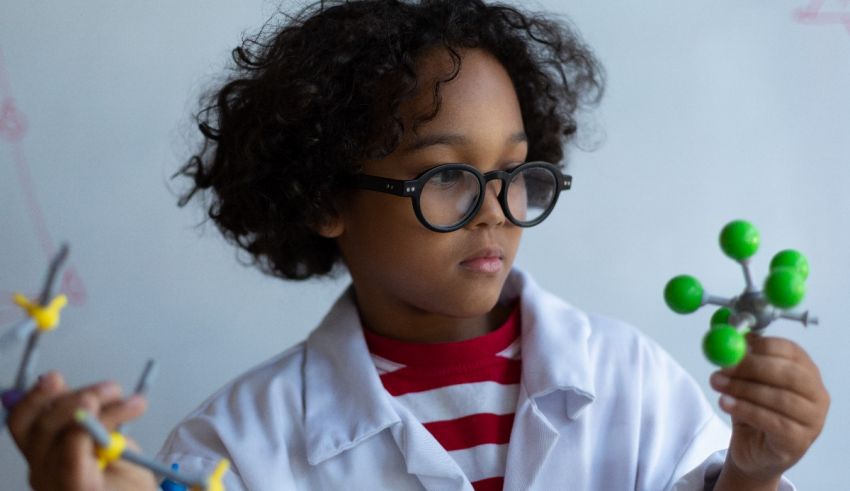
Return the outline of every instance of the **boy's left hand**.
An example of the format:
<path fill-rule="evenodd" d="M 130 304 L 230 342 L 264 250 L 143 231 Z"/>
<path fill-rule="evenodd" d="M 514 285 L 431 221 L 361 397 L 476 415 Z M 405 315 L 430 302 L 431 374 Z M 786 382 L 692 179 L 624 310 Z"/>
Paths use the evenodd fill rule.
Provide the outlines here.
<path fill-rule="evenodd" d="M 726 368 L 714 373 L 711 378 L 711 387 L 725 395 L 720 398 L 720 408 L 732 416 L 733 432 L 727 457 L 727 466 L 730 462 L 741 472 L 751 479 L 762 481 L 774 480 L 801 458 L 822 430 L 830 402 L 830 397 L 823 383 L 817 366 L 800 346 L 786 339 L 751 335 L 747 337 L 750 350 L 738 366 Z"/>

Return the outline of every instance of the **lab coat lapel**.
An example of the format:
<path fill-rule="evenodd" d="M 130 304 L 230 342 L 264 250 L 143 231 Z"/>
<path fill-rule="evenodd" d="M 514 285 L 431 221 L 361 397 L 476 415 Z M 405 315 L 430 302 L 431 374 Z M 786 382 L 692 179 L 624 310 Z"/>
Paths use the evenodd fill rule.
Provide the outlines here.
<path fill-rule="evenodd" d="M 402 420 L 402 424 L 392 427 L 392 433 L 394 438 L 405 458 L 407 470 L 410 474 L 416 475 L 427 491 L 473 491 L 473 487 L 455 461 L 433 436 L 415 417 L 409 410 L 394 400 L 393 404 Z"/>
<path fill-rule="evenodd" d="M 400 422 L 400 418 L 390 404 L 391 397 L 385 391 L 378 376 L 366 345 L 350 286 L 337 301 L 318 327 L 307 339 L 304 371 L 305 385 L 305 431 L 306 449 L 309 463 L 315 465 L 342 452 L 392 425 Z"/>
<path fill-rule="evenodd" d="M 408 472 L 416 476 L 428 491 L 474 491 L 457 464 L 439 443 L 412 414 L 385 391 L 372 361 L 362 333 L 362 327 L 350 287 L 337 301 L 320 325 L 308 338 L 305 365 L 305 428 L 308 462 L 316 465 L 343 452 L 385 429 L 390 427 L 393 438 L 404 456 Z"/>
<path fill-rule="evenodd" d="M 519 295 L 521 302 L 521 327 L 522 376 L 518 402 L 508 450 L 504 490 L 509 491 L 534 489 L 536 481 L 551 455 L 560 435 L 558 427 L 580 417 L 582 411 L 595 398 L 588 352 L 589 322 L 585 315 L 559 298 L 543 290 L 522 270 L 514 268 L 502 294 L 503 299 Z M 553 463 L 546 467 L 550 469 L 563 466 Z M 542 407 L 550 408 L 548 414 Z M 546 404 L 537 404 L 545 399 Z"/>
<path fill-rule="evenodd" d="M 559 433 L 549 422 L 547 418 L 528 395 L 522 387 L 520 395 L 509 444 L 503 490 L 508 491 L 533 489 L 534 483 L 541 469 L 549 458 L 552 450 L 559 438 Z"/>

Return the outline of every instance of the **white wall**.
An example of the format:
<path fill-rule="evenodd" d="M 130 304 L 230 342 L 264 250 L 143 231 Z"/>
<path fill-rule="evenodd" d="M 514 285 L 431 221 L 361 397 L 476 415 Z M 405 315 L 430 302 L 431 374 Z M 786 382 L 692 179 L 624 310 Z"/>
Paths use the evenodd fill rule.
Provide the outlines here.
<path fill-rule="evenodd" d="M 575 185 L 546 224 L 526 232 L 518 261 L 548 288 L 584 309 L 618 316 L 635 323 L 665 346 L 705 386 L 712 368 L 700 355 L 699 345 L 710 311 L 683 318 L 666 309 L 660 295 L 667 278 L 686 271 L 699 277 L 713 294 L 732 296 L 744 286 L 739 270 L 717 248 L 716 233 L 729 219 L 748 218 L 762 230 L 762 252 L 754 258 L 757 277 L 762 279 L 773 252 L 793 246 L 807 253 L 812 267 L 806 306 L 820 316 L 822 325 L 805 330 L 793 323 L 779 323 L 770 330 L 800 342 L 818 363 L 834 400 L 824 433 L 790 475 L 802 489 L 835 489 L 847 486 L 841 471 L 850 458 L 850 391 L 847 387 L 850 307 L 850 265 L 848 133 L 850 126 L 850 1 L 824 2 L 823 9 L 841 13 L 847 22 L 800 23 L 793 14 L 808 0 L 684 2 L 572 2 L 551 0 L 537 5 L 570 15 L 609 71 L 608 95 L 593 116 L 600 131 L 585 141 L 602 140 L 596 152 L 572 151 Z M 190 152 L 183 137 L 194 133 L 189 120 L 199 89 L 216 75 L 243 31 L 258 26 L 273 12 L 275 5 L 258 1 L 100 2 L 68 2 L 5 2 L 0 17 L 0 104 L 11 99 L 27 126 L 17 139 L 7 127 L 0 136 L 0 325 L 18 318 L 8 296 L 15 289 L 34 295 L 40 286 L 50 249 L 66 239 L 72 246 L 70 264 L 87 294 L 65 310 L 62 327 L 44 340 L 39 369 L 60 368 L 75 385 L 112 377 L 130 389 L 148 356 L 160 360 L 160 376 L 152 390 L 150 411 L 129 430 L 151 454 L 178 419 L 231 377 L 307 336 L 346 282 L 283 283 L 237 264 L 233 252 L 209 225 L 200 233 L 192 227 L 203 216 L 198 206 L 178 210 L 167 178 Z M 4 489 L 25 489 L 26 469 L 7 435 L 0 437 L 0 470 Z M 0 386 L 12 382 L 19 349 L 0 354 Z"/>

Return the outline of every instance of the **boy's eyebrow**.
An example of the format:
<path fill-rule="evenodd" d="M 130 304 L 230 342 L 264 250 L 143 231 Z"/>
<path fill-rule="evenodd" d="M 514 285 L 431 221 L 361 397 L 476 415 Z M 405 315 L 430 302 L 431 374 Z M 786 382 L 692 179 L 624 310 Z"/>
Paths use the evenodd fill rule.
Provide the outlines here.
<path fill-rule="evenodd" d="M 469 143 L 469 139 L 460 134 L 452 133 L 439 133 L 435 134 L 427 135 L 418 138 L 402 149 L 402 151 L 408 153 L 417 151 L 429 146 L 440 145 L 460 145 Z M 527 136 L 523 129 L 507 137 L 507 143 L 519 143 L 528 141 Z"/>

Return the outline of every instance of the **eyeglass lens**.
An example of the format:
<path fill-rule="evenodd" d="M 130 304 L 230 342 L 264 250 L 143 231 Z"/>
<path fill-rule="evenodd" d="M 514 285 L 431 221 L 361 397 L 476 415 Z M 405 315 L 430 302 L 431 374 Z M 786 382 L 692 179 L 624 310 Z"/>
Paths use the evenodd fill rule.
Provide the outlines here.
<path fill-rule="evenodd" d="M 477 178 L 472 172 L 462 169 L 448 169 L 436 173 L 425 183 L 420 195 L 420 210 L 426 221 L 435 227 L 451 227 L 461 222 L 473 213 L 482 191 Z M 518 223 L 531 223 L 545 213 L 551 206 L 557 194 L 558 183 L 554 174 L 543 167 L 529 167 L 519 171 L 507 185 L 505 190 L 509 212 Z"/>

